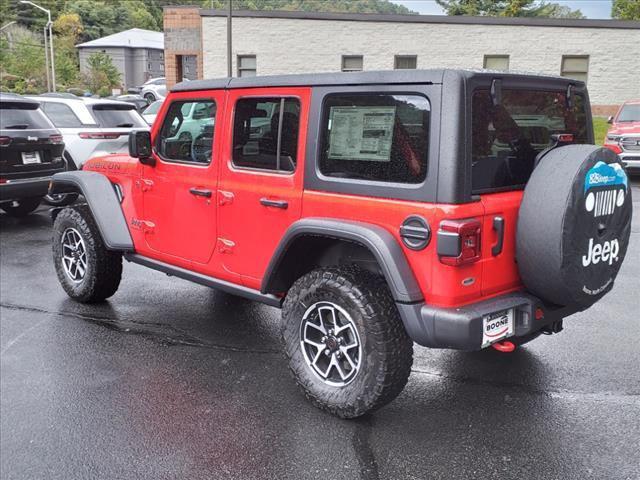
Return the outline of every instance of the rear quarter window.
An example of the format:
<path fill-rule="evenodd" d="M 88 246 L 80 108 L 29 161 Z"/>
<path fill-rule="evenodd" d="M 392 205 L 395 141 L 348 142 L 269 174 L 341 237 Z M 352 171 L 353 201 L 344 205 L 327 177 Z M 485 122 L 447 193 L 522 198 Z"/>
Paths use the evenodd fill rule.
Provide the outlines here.
<path fill-rule="evenodd" d="M 552 144 L 552 135 L 563 133 L 574 134 L 574 143 L 581 144 L 588 143 L 589 138 L 585 96 L 576 93 L 572 97 L 572 105 L 567 104 L 566 92 L 559 92 L 507 89 L 502 91 L 502 102 L 498 105 L 494 105 L 488 89 L 478 89 L 473 93 L 472 102 L 472 188 L 474 193 L 523 188 L 533 171 L 536 155 Z"/>
<path fill-rule="evenodd" d="M 98 125 L 104 128 L 121 128 L 144 127 L 149 127 L 138 113 L 133 105 L 114 105 L 93 105 L 92 112 Z"/>
<path fill-rule="evenodd" d="M 426 178 L 430 115 L 430 104 L 426 97 L 419 95 L 389 94 L 370 94 L 336 94 L 327 96 L 324 102 L 321 129 L 321 148 L 319 160 L 319 170 L 326 177 L 355 179 L 381 182 L 414 184 L 423 182 Z"/>
<path fill-rule="evenodd" d="M 69 106 L 61 103 L 53 102 L 43 102 L 42 107 L 43 111 L 56 127 L 61 128 L 77 128 L 82 127 L 82 123 Z"/>

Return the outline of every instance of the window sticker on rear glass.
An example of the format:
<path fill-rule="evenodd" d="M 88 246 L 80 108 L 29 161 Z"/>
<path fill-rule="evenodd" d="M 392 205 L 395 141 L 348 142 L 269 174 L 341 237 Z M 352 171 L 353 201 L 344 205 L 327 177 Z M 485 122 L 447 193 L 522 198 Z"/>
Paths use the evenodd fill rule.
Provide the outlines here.
<path fill-rule="evenodd" d="M 329 150 L 328 157 L 335 160 L 343 160 L 389 162 L 390 158 L 395 120 L 395 106 L 375 107 L 343 107 L 337 106 L 330 108 L 329 128 L 330 132 Z"/>

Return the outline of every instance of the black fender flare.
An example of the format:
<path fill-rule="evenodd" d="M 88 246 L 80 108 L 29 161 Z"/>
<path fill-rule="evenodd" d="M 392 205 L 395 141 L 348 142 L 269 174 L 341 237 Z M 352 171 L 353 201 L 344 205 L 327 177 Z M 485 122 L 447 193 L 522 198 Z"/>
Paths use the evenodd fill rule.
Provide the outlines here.
<path fill-rule="evenodd" d="M 112 184 L 107 177 L 97 172 L 79 171 L 67 171 L 53 174 L 49 188 L 49 194 L 73 193 L 79 193 L 83 195 L 95 220 L 105 245 L 109 250 L 126 251 L 133 251 L 134 247 L 132 238 L 123 212 L 118 197 Z M 52 214 L 55 218 L 56 212 Z"/>
<path fill-rule="evenodd" d="M 409 265 L 403 250 L 399 243 L 389 231 L 377 225 L 362 222 L 324 218 L 306 218 L 295 222 L 288 228 L 275 251 L 273 256 L 265 272 L 261 286 L 261 293 L 271 293 L 277 283 L 278 271 L 285 257 L 290 246 L 298 239 L 305 236 L 317 236 L 352 242 L 362 245 L 370 251 L 376 259 L 385 277 L 393 298 L 396 302 L 409 303 L 423 301 L 423 296 L 417 281 Z"/>

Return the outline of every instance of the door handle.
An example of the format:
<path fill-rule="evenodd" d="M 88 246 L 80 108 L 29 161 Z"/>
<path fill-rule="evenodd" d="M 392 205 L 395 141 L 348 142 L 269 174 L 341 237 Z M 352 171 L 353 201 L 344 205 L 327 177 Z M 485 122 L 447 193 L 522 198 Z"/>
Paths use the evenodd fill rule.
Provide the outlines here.
<path fill-rule="evenodd" d="M 260 203 L 264 206 L 268 207 L 272 207 L 282 209 L 287 209 L 288 207 L 288 202 L 283 200 L 272 200 L 265 197 L 260 199 Z"/>
<path fill-rule="evenodd" d="M 493 220 L 493 228 L 496 232 L 498 237 L 497 242 L 492 248 L 492 255 L 495 256 L 499 255 L 503 251 L 504 235 L 504 226 L 505 222 L 504 218 L 500 216 L 496 216 Z"/>
<path fill-rule="evenodd" d="M 204 189 L 200 189 L 193 187 L 189 189 L 190 193 L 196 196 L 200 196 L 204 197 L 209 198 L 213 195 L 211 190 Z"/>

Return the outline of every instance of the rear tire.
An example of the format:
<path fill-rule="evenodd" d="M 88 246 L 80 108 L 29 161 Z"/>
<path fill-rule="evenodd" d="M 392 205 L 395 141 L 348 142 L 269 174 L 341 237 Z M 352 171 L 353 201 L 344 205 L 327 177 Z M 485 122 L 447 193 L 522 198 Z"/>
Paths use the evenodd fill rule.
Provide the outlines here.
<path fill-rule="evenodd" d="M 78 193 L 65 193 L 61 194 L 47 194 L 44 198 L 44 202 L 51 206 L 56 207 L 60 207 L 69 205 L 73 203 L 78 199 L 79 195 Z M 76 171 L 77 167 L 75 163 L 69 154 L 65 151 L 63 155 L 66 165 L 66 171 Z"/>
<path fill-rule="evenodd" d="M 63 209 L 56 217 L 53 228 L 53 259 L 58 278 L 63 288 L 68 295 L 75 300 L 82 303 L 94 303 L 103 301 L 113 295 L 117 290 L 121 279 L 122 269 L 122 253 L 110 251 L 105 246 L 90 210 L 85 204 Z"/>
<path fill-rule="evenodd" d="M 383 278 L 355 267 L 316 269 L 298 279 L 288 292 L 283 307 L 283 341 L 291 372 L 306 396 L 317 407 L 344 418 L 355 418 L 382 407 L 394 399 L 403 389 L 408 379 L 412 365 L 413 345 L 405 330 L 394 302 Z"/>
<path fill-rule="evenodd" d="M 150 93 L 146 93 L 144 96 L 145 100 L 147 100 L 149 104 L 150 104 L 156 101 L 156 98 L 154 94 Z"/>
<path fill-rule="evenodd" d="M 7 202 L 0 204 L 0 208 L 5 211 L 7 215 L 18 218 L 27 216 L 38 208 L 42 200 L 42 197 L 36 197 L 34 198 L 26 198 L 11 202 Z"/>

